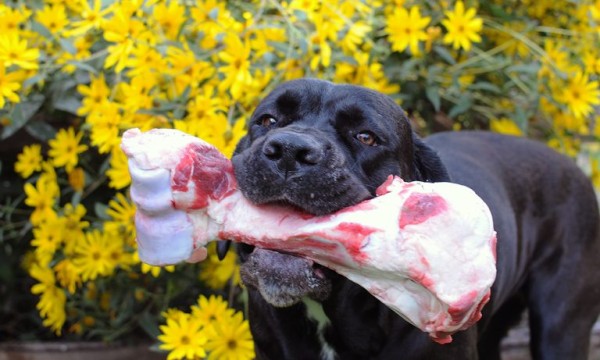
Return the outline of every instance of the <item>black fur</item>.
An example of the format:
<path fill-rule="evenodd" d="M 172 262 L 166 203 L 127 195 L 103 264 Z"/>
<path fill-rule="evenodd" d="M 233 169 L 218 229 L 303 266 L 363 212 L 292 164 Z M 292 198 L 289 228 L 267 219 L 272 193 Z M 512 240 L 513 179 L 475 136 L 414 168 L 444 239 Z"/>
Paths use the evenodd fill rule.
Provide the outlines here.
<path fill-rule="evenodd" d="M 499 341 L 525 308 L 529 309 L 533 356 L 537 359 L 586 359 L 591 327 L 600 310 L 600 247 L 598 209 L 591 184 L 570 160 L 533 141 L 483 132 L 444 133 L 421 140 L 412 130 L 403 110 L 387 97 L 374 91 L 358 87 L 304 79 L 283 84 L 264 99 L 253 114 L 249 133 L 239 144 L 233 159 L 235 172 L 240 188 L 248 198 L 257 203 L 285 203 L 312 214 L 326 214 L 373 196 L 376 188 L 391 174 L 400 176 L 407 181 L 452 181 L 472 187 L 491 207 L 498 236 L 498 272 L 490 303 L 485 306 L 483 319 L 468 330 L 455 334 L 453 343 L 437 345 L 425 334 L 408 324 L 361 288 L 333 272 L 292 256 L 243 245 L 239 247 L 243 279 L 248 286 L 250 323 L 260 359 L 318 359 L 323 353 L 323 339 L 340 359 L 499 359 Z M 319 301 L 329 321 L 321 335 L 317 323 L 310 319 L 303 301 L 306 296 Z"/>

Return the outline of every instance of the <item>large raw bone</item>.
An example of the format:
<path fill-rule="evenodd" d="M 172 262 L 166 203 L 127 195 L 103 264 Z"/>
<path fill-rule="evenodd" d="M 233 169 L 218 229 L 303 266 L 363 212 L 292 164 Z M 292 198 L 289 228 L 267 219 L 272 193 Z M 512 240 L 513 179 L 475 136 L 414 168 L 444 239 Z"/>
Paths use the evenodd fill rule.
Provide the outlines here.
<path fill-rule="evenodd" d="M 124 133 L 121 146 L 128 157 L 132 179 L 131 196 L 137 207 L 135 219 L 140 258 L 144 262 L 154 265 L 174 264 L 191 258 L 202 259 L 208 242 L 219 239 L 226 239 L 303 256 L 332 269 L 358 284 L 405 319 L 427 333 L 438 343 L 451 342 L 451 333 L 468 328 L 481 318 L 481 309 L 487 303 L 496 272 L 496 238 L 490 211 L 484 202 L 469 188 L 451 183 L 404 182 L 399 178 L 392 176 L 378 188 L 376 197 L 326 216 L 316 217 L 282 206 L 251 204 L 237 189 L 231 163 L 210 144 L 177 130 L 157 129 L 142 133 L 136 128 Z"/>

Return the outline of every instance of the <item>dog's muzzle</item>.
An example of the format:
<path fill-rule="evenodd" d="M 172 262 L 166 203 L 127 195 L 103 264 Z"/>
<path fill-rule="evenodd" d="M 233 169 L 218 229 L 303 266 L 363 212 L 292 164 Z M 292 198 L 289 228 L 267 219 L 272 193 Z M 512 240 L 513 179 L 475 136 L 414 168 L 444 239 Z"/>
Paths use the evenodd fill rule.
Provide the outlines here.
<path fill-rule="evenodd" d="M 268 162 L 272 162 L 274 166 L 284 178 L 295 175 L 302 176 L 323 160 L 326 154 L 326 144 L 317 140 L 313 137 L 303 136 L 303 134 L 291 131 L 276 132 L 265 141 L 262 147 L 262 154 Z"/>

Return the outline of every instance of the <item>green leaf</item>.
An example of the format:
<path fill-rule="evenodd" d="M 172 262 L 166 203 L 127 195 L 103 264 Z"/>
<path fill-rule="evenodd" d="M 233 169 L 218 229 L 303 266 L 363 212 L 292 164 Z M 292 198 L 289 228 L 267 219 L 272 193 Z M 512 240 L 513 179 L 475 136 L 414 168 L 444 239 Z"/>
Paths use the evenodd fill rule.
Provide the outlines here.
<path fill-rule="evenodd" d="M 87 72 L 91 73 L 95 75 L 98 73 L 98 70 L 91 65 L 88 64 L 84 62 L 75 60 L 71 60 L 67 62 L 69 63 L 68 64 L 74 65 L 77 69 L 83 70 Z"/>
<path fill-rule="evenodd" d="M 434 46 L 433 49 L 440 57 L 448 63 L 452 65 L 456 65 L 456 61 L 452 55 L 445 47 L 439 46 Z"/>
<path fill-rule="evenodd" d="M 433 105 L 436 112 L 440 111 L 441 105 L 441 99 L 439 93 L 439 88 L 436 86 L 428 86 L 425 91 L 428 99 L 432 104 Z"/>
<path fill-rule="evenodd" d="M 81 106 L 81 102 L 78 97 L 74 96 L 75 91 L 70 91 L 65 93 L 64 93 L 59 97 L 53 99 L 53 107 L 58 110 L 64 111 L 76 115 L 78 110 Z"/>
<path fill-rule="evenodd" d="M 27 88 L 33 85 L 41 82 L 45 80 L 46 78 L 46 74 L 42 73 L 39 73 L 35 75 L 26 79 L 22 84 L 23 88 Z"/>
<path fill-rule="evenodd" d="M 34 20 L 31 24 L 31 29 L 44 37 L 49 40 L 51 40 L 54 38 L 52 32 L 46 27 L 40 23 Z"/>
<path fill-rule="evenodd" d="M 532 74 L 537 74 L 537 73 L 539 69 L 539 64 L 535 63 L 528 63 L 526 64 L 520 64 L 511 66 L 506 69 L 506 72 L 529 73 Z"/>
<path fill-rule="evenodd" d="M 26 124 L 25 129 L 30 135 L 39 140 L 45 142 L 55 137 L 57 131 L 53 127 L 44 121 L 32 121 Z"/>
<path fill-rule="evenodd" d="M 519 107 L 516 107 L 514 115 L 513 120 L 517 125 L 523 132 L 523 133 L 527 133 L 528 117 L 525 112 L 523 108 L 518 106 Z"/>
<path fill-rule="evenodd" d="M 152 338 L 156 339 L 160 334 L 158 323 L 155 315 L 153 315 L 145 311 L 139 318 L 138 323 L 143 330 Z"/>
<path fill-rule="evenodd" d="M 480 5 L 495 18 L 499 18 L 505 21 L 509 21 L 513 19 L 514 17 L 509 15 L 504 9 L 504 7 L 499 5 L 493 4 L 490 3 L 492 2 L 485 1 L 480 4 Z"/>
<path fill-rule="evenodd" d="M 110 216 L 108 216 L 107 211 L 109 208 L 107 205 L 99 202 L 94 203 L 94 209 L 96 216 L 103 220 L 111 220 Z"/>
<path fill-rule="evenodd" d="M 498 94 L 502 93 L 501 89 L 497 86 L 491 83 L 487 82 L 478 82 L 468 86 L 469 90 L 476 91 L 486 91 Z"/>
<path fill-rule="evenodd" d="M 64 50 L 73 55 L 77 53 L 77 49 L 75 47 L 72 42 L 62 37 L 58 39 L 58 40 L 60 44 L 63 49 Z"/>
<path fill-rule="evenodd" d="M 16 104 L 11 112 L 8 116 L 11 121 L 12 121 L 10 125 L 4 127 L 0 139 L 3 140 L 9 137 L 27 124 L 28 121 L 35 115 L 42 105 L 45 99 L 44 95 L 38 94 L 34 94 L 29 98 Z"/>
<path fill-rule="evenodd" d="M 71 201 L 71 204 L 75 207 L 79 204 L 81 203 L 82 193 L 78 191 L 75 191 L 73 194 Z"/>
<path fill-rule="evenodd" d="M 455 106 L 452 107 L 449 112 L 448 115 L 450 118 L 454 118 L 459 115 L 464 113 L 471 108 L 472 104 L 472 99 L 468 96 L 462 96 Z"/>

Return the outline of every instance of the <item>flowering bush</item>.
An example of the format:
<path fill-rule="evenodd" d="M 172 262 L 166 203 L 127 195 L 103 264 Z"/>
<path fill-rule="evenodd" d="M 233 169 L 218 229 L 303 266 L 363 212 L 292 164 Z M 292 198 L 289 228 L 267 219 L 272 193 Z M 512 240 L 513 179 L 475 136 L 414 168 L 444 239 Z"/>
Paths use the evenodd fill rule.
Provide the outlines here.
<path fill-rule="evenodd" d="M 136 253 L 135 232 L 132 219 L 135 209 L 127 193 L 130 180 L 124 155 L 119 149 L 120 135 L 127 128 L 173 127 L 207 140 L 229 156 L 244 133 L 246 121 L 260 98 L 281 81 L 307 76 L 366 86 L 390 95 L 404 107 L 419 132 L 480 128 L 536 138 L 577 159 L 600 188 L 600 124 L 596 107 L 600 102 L 600 0 L 451 1 L 311 0 L 232 2 L 213 0 L 190 1 L 136 0 L 54 0 L 45 2 L 18 2 L 0 6 L 0 102 L 2 169 L 8 178 L 15 171 L 1 209 L 0 259 L 5 259 L 0 275 L 8 281 L 0 290 L 9 321 L 0 326 L 0 334 L 15 338 L 26 329 L 31 336 L 52 337 L 35 329 L 36 318 L 18 317 L 12 309 L 27 307 L 27 297 L 14 291 L 26 285 L 35 297 L 41 323 L 57 337 L 116 340 L 138 337 L 143 331 L 169 352 L 169 357 L 252 358 L 253 346 L 242 312 L 243 296 L 233 252 L 220 263 L 212 249 L 209 259 L 198 265 L 189 264 L 157 268 L 140 263 Z M 29 276 L 24 278 L 13 266 L 18 262 Z M 18 155 L 10 152 L 18 144 Z"/>

